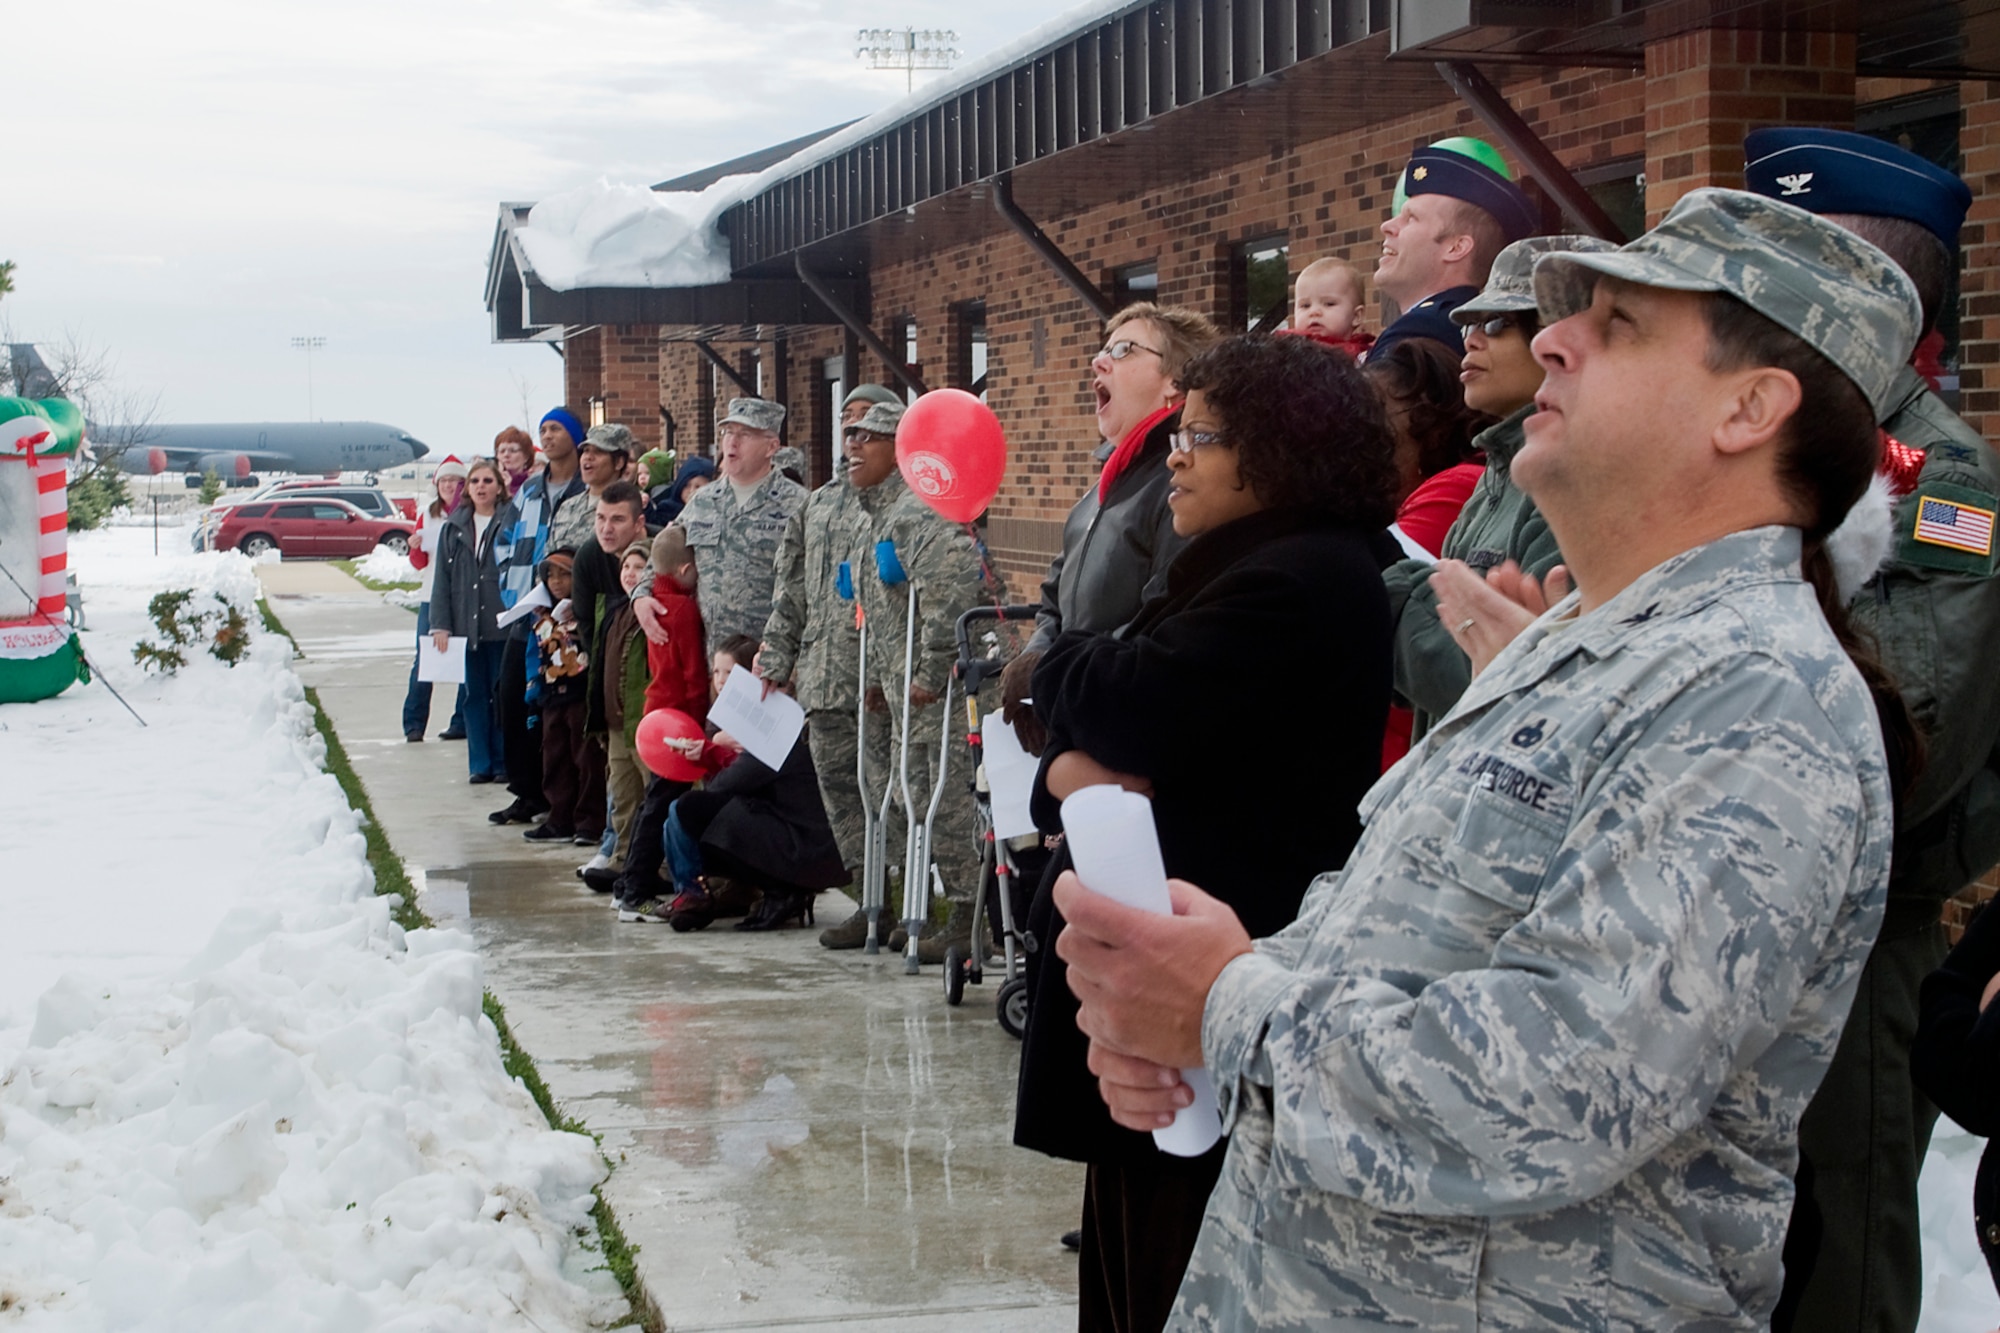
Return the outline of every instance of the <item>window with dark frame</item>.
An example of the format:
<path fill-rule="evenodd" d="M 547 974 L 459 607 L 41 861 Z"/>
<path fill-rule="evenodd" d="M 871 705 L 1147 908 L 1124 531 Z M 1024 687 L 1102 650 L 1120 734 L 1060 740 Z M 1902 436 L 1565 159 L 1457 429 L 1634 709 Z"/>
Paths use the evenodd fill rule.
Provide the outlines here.
<path fill-rule="evenodd" d="M 988 360 L 987 324 L 986 305 L 982 299 L 960 303 L 952 308 L 953 345 L 949 379 L 951 384 L 983 397 L 985 392 Z"/>
<path fill-rule="evenodd" d="M 1120 267 L 1111 271 L 1110 292 L 1113 310 L 1117 311 L 1137 302 L 1157 302 L 1159 298 L 1159 281 L 1157 264 L 1152 261 Z"/>
<path fill-rule="evenodd" d="M 1229 286 L 1231 301 L 1229 326 L 1236 329 L 1269 331 L 1279 326 L 1288 314 L 1290 294 L 1289 239 L 1284 236 L 1266 236 L 1241 242 L 1233 248 L 1231 280 Z"/>

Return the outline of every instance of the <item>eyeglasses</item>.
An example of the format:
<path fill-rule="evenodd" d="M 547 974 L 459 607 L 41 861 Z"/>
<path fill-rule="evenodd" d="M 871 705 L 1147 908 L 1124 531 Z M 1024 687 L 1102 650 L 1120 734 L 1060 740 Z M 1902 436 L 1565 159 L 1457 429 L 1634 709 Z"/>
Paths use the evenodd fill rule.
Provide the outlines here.
<path fill-rule="evenodd" d="M 470 478 L 467 484 L 472 485 L 499 485 L 498 480 L 489 476 L 481 475 L 476 477 Z"/>
<path fill-rule="evenodd" d="M 866 443 L 889 438 L 874 431 L 857 426 L 844 428 L 843 435 L 844 440 Z"/>
<path fill-rule="evenodd" d="M 1532 331 L 1532 321 L 1525 315 L 1503 314 L 1469 326 L 1479 329 L 1487 338 L 1496 338 L 1514 328 L 1520 328 L 1525 335 Z"/>
<path fill-rule="evenodd" d="M 1222 433 L 1186 429 L 1173 432 L 1168 436 L 1171 453 L 1191 453 L 1196 447 L 1226 445 L 1226 438 Z"/>
<path fill-rule="evenodd" d="M 1135 351 L 1143 351 L 1164 358 L 1164 351 L 1147 346 L 1130 339 L 1120 339 L 1109 344 L 1102 348 L 1098 355 L 1117 361 L 1125 360 Z"/>

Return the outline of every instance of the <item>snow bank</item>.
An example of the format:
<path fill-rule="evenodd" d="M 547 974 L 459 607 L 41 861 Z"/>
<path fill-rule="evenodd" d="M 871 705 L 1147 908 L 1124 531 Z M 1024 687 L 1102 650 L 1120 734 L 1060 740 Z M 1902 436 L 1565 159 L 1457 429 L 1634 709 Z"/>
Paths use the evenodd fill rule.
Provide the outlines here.
<path fill-rule="evenodd" d="M 356 562 L 356 570 L 362 577 L 381 583 L 416 585 L 420 580 L 420 575 L 406 555 L 398 555 L 385 546 L 378 545 Z"/>
<path fill-rule="evenodd" d="M 9 924 L 8 967 L 0 970 L 0 1286 L 12 1327 L 72 1330 L 459 1330 L 580 1328 L 623 1310 L 608 1274 L 585 1277 L 577 1240 L 605 1166 L 589 1138 L 550 1132 L 525 1092 L 503 1072 L 492 1027 L 481 1014 L 481 962 L 462 933 L 399 930 L 373 886 L 357 818 L 330 775 L 285 639 L 259 632 L 247 660 L 232 671 L 200 654 L 174 679 L 140 675 L 128 656 L 153 591 L 189 585 L 245 606 L 257 595 L 250 564 L 235 554 L 151 556 L 148 531 L 81 533 L 71 545 L 92 617 L 85 648 L 151 725 L 142 729 L 96 684 L 41 704 L 0 707 L 0 770 L 15 776 L 22 803 L 0 827 L 0 908 Z"/>
<path fill-rule="evenodd" d="M 1919 1184 L 1920 1225 L 1923 1237 L 1923 1309 L 1917 1333 L 1989 1333 L 2000 1325 L 2000 1301 L 1976 1239 L 1972 1205 L 1974 1175 L 1985 1141 L 1967 1133 L 1949 1120 L 1939 1119 Z"/>
<path fill-rule="evenodd" d="M 739 199 L 746 176 L 726 177 L 699 193 L 657 192 L 640 185 L 618 184 L 607 180 L 561 192 L 537 203 L 515 235 L 537 279 L 556 292 L 585 287 L 675 288 L 726 282 L 730 276 L 729 244 L 714 225 L 721 212 Z"/>

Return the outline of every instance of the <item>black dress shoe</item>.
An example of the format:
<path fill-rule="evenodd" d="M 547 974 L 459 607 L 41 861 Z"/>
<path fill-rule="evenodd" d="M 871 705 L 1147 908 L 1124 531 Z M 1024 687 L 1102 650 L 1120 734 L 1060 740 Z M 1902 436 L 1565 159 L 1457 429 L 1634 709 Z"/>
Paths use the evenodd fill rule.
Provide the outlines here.
<path fill-rule="evenodd" d="M 462 728 L 456 729 L 449 728 L 438 734 L 437 740 L 453 741 L 466 739 L 466 733 Z"/>
<path fill-rule="evenodd" d="M 469 782 L 474 785 L 490 784 L 496 781 L 495 775 L 488 773 L 475 773 L 470 775 Z"/>
<path fill-rule="evenodd" d="M 573 837 L 573 833 L 569 830 L 553 828 L 547 823 L 529 829 L 522 834 L 525 840 L 536 843 L 569 843 Z"/>
<path fill-rule="evenodd" d="M 1059 1241 L 1062 1247 L 1072 1252 L 1080 1251 L 1082 1235 L 1081 1229 L 1074 1229 L 1064 1233 L 1060 1236 Z"/>
<path fill-rule="evenodd" d="M 406 732 L 405 739 L 407 743 L 421 743 L 424 739 L 423 734 L 419 731 Z"/>
<path fill-rule="evenodd" d="M 585 869 L 579 873 L 585 884 L 593 891 L 599 893 L 612 893 L 622 877 L 620 872 L 608 869 Z"/>
<path fill-rule="evenodd" d="M 535 817 L 549 808 L 543 803 L 519 797 L 505 809 L 491 813 L 488 817 L 490 822 L 496 825 L 506 825 L 512 823 L 532 823 Z"/>
<path fill-rule="evenodd" d="M 776 892 L 767 890 L 756 911 L 733 927 L 739 931 L 772 931 L 782 928 L 796 919 L 802 926 L 813 922 L 813 895 L 804 891 Z"/>

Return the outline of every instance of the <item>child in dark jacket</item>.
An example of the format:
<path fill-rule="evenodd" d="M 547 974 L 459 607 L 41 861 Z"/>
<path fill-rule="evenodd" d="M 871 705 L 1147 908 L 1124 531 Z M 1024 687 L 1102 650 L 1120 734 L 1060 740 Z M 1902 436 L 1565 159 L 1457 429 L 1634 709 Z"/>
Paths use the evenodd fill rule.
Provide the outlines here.
<path fill-rule="evenodd" d="M 554 606 L 537 614 L 534 631 L 541 681 L 541 740 L 544 796 L 550 807 L 545 821 L 522 835 L 531 842 L 568 842 L 601 826 L 603 805 L 602 775 L 593 773 L 595 746 L 588 746 L 585 734 L 588 652 L 582 643 L 570 601 L 574 552 L 566 548 L 549 552 L 540 571 Z"/>
<path fill-rule="evenodd" d="M 607 783 L 611 798 L 616 842 L 610 858 L 614 874 L 624 866 L 631 849 L 633 831 L 646 788 L 652 776 L 636 753 L 636 730 L 645 708 L 645 698 L 650 682 L 648 641 L 640 630 L 629 600 L 643 579 L 651 549 L 643 539 L 630 544 L 619 556 L 619 582 L 626 596 L 611 614 L 603 639 L 604 669 L 600 675 L 606 732 Z"/>

